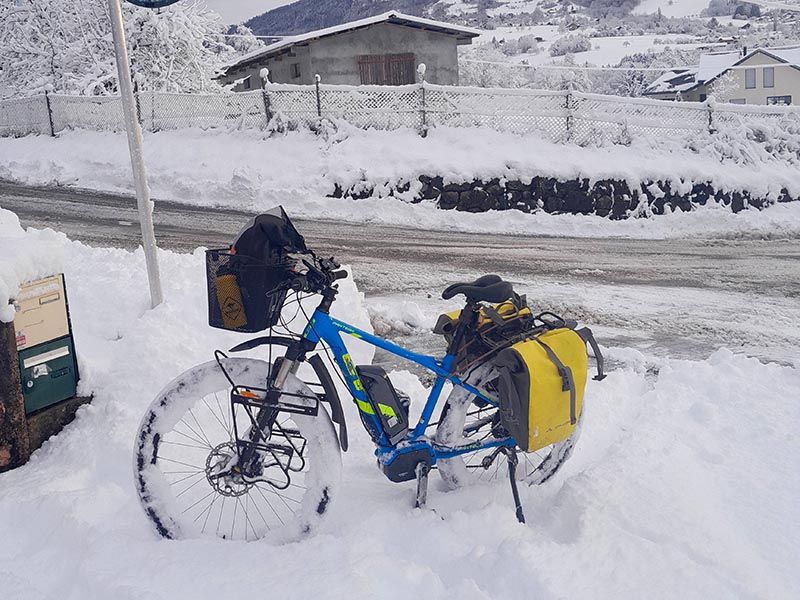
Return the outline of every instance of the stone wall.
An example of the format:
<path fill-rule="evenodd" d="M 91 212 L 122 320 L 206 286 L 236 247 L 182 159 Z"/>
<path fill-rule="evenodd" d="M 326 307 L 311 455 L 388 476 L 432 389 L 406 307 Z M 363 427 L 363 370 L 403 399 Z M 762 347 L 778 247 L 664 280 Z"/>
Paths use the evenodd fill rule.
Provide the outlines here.
<path fill-rule="evenodd" d="M 529 180 L 515 180 L 495 179 L 445 184 L 441 176 L 419 176 L 419 185 L 413 186 L 412 201 L 435 200 L 439 208 L 471 212 L 514 209 L 529 213 L 541 211 L 554 214 L 592 214 L 613 219 L 623 219 L 633 216 L 644 216 L 678 210 L 689 211 L 694 207 L 715 203 L 730 207 L 734 213 L 749 207 L 764 208 L 775 201 L 753 196 L 745 191 L 723 191 L 715 189 L 712 184 L 705 182 L 690 184 L 679 191 L 668 181 L 653 181 L 631 188 L 627 182 L 618 180 L 602 180 L 591 182 L 587 179 L 561 181 L 550 177 L 534 177 Z M 331 196 L 360 199 L 387 194 L 387 185 L 378 190 L 362 182 L 345 190 L 338 184 Z M 412 186 L 409 181 L 401 184 L 388 187 L 388 194 L 408 199 Z M 785 202 L 799 200 L 783 190 L 777 202 Z"/>

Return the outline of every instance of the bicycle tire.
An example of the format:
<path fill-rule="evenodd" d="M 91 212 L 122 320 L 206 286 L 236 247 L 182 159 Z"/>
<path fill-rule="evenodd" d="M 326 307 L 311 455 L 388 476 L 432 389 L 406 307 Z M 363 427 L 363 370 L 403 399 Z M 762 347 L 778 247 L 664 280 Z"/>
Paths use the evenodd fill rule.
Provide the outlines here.
<path fill-rule="evenodd" d="M 341 476 L 341 460 L 339 442 L 327 411 L 320 405 L 317 415 L 283 415 L 285 431 L 297 433 L 307 442 L 294 465 L 302 465 L 295 478 L 304 484 L 280 491 L 270 484 L 229 483 L 227 488 L 209 476 L 209 465 L 231 456 L 232 414 L 224 415 L 231 387 L 225 372 L 239 385 L 263 387 L 270 372 L 270 363 L 263 361 L 239 357 L 222 359 L 225 373 L 215 360 L 195 366 L 174 379 L 157 396 L 144 416 L 136 436 L 134 459 L 134 473 L 137 492 L 145 513 L 160 536 L 173 539 L 213 536 L 222 538 L 251 540 L 270 537 L 282 542 L 298 538 L 312 531 L 329 510 Z M 284 389 L 311 395 L 311 390 L 301 381 L 291 374 Z M 205 498 L 198 505 L 185 508 L 196 497 Z M 283 472 L 279 464 L 274 462 L 271 473 Z M 226 504 L 233 507 L 233 520 L 225 511 Z M 236 518 L 240 508 L 244 511 L 244 517 Z M 221 496 L 218 514 L 215 506 Z M 170 458 L 163 456 L 166 449 Z"/>
<path fill-rule="evenodd" d="M 463 388 L 454 387 L 448 396 L 434 438 L 437 444 L 451 448 L 475 442 L 481 436 L 491 437 L 491 426 L 479 428 L 480 435 L 471 431 L 471 423 L 482 422 L 496 419 L 497 408 L 490 405 L 482 407 L 475 401 L 476 397 Z M 536 452 L 526 453 L 521 451 L 517 472 L 517 479 L 530 485 L 540 485 L 551 479 L 569 458 L 579 438 L 583 419 L 582 414 L 571 437 Z M 490 481 L 507 478 L 505 455 L 498 455 L 489 471 L 480 467 L 482 458 L 493 450 L 483 450 L 437 462 L 438 471 L 447 488 L 454 489 L 482 481 Z M 479 388 L 485 382 L 491 382 L 497 375 L 491 366 L 476 369 L 468 378 L 468 383 Z"/>

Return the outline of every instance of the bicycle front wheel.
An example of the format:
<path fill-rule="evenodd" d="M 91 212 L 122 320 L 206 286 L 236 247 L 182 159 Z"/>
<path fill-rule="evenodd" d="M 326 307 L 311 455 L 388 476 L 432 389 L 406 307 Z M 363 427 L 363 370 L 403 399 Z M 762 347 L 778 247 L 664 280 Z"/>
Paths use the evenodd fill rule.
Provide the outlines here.
<path fill-rule="evenodd" d="M 173 380 L 155 399 L 142 421 L 136 437 L 134 459 L 135 483 L 142 507 L 159 534 L 167 538 L 219 537 L 224 539 L 255 540 L 268 536 L 280 541 L 294 539 L 312 530 L 329 509 L 341 475 L 341 456 L 336 434 L 327 412 L 321 405 L 317 415 L 279 413 L 268 443 L 273 445 L 261 461 L 259 477 L 220 476 L 221 469 L 238 455 L 234 423 L 241 437 L 251 426 L 250 418 L 241 410 L 231 410 L 230 385 L 219 363 L 212 361 L 194 367 Z M 227 373 L 237 385 L 263 388 L 270 372 L 270 363 L 249 358 L 225 358 L 222 362 Z M 302 381 L 290 375 L 283 389 L 307 397 L 302 399 L 292 396 L 291 403 L 312 402 L 313 393 Z"/>

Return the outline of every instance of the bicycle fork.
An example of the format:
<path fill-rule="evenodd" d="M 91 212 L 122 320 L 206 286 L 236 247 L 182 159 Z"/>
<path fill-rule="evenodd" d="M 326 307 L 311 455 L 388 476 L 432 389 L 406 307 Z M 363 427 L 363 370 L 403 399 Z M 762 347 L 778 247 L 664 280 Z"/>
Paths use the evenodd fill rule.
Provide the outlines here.
<path fill-rule="evenodd" d="M 266 440 L 264 432 L 270 431 L 280 410 L 269 405 L 276 405 L 282 393 L 282 389 L 289 375 L 297 371 L 300 362 L 282 358 L 279 363 L 278 370 L 269 388 L 264 404 L 258 411 L 254 424 L 249 429 L 246 436 L 248 441 L 243 451 L 239 453 L 238 465 L 231 467 L 235 469 L 238 466 L 245 476 L 255 463 L 261 460 L 261 455 L 258 451 L 257 446 L 262 440 Z"/>

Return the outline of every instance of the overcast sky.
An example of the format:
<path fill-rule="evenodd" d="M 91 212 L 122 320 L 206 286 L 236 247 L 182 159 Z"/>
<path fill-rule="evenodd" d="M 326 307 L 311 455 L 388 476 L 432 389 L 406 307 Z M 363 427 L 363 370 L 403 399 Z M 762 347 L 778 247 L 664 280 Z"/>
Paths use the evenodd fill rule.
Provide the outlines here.
<path fill-rule="evenodd" d="M 263 13 L 273 8 L 296 1 L 297 0 L 205 0 L 208 7 L 221 15 L 228 24 L 240 23 L 247 20 L 252 17 Z"/>

